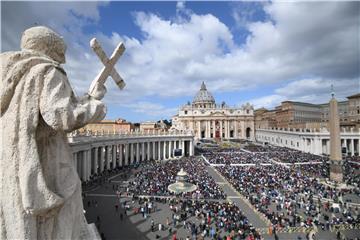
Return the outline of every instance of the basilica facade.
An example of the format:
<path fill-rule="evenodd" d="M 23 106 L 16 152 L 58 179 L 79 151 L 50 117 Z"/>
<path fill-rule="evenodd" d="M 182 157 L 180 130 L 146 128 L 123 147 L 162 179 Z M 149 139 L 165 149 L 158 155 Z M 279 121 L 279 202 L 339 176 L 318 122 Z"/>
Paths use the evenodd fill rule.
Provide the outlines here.
<path fill-rule="evenodd" d="M 224 103 L 216 104 L 215 100 L 211 93 L 207 89 L 205 83 L 203 82 L 200 89 L 195 96 L 191 104 L 190 102 L 180 108 L 177 115 L 174 116 L 172 120 L 172 128 L 174 129 L 192 132 L 196 140 L 203 139 L 243 139 L 254 140 L 254 108 L 248 103 L 240 107 L 230 107 Z"/>

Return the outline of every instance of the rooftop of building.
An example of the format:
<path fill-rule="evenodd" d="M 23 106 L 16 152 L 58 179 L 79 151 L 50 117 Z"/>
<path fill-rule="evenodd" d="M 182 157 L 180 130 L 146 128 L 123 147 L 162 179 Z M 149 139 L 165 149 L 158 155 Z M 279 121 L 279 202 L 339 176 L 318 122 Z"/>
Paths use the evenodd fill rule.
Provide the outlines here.
<path fill-rule="evenodd" d="M 307 106 L 311 106 L 315 107 L 320 105 L 318 104 L 308 103 L 304 102 L 294 101 L 285 101 L 281 102 L 281 104 L 286 103 L 291 103 L 297 105 Z"/>
<path fill-rule="evenodd" d="M 348 99 L 355 98 L 359 98 L 360 97 L 360 93 L 358 93 L 347 97 Z"/>

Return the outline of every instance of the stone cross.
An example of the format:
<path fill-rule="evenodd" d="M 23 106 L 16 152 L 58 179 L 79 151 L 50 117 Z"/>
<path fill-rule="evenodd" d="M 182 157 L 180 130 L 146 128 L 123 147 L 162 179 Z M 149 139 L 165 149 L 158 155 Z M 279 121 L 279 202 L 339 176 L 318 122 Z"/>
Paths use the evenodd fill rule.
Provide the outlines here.
<path fill-rule="evenodd" d="M 100 72 L 97 76 L 93 81 L 90 87 L 89 92 L 89 94 L 93 92 L 97 83 L 102 84 L 104 84 L 106 80 L 109 75 L 112 77 L 116 84 L 121 90 L 125 87 L 125 83 L 118 73 L 114 67 L 116 63 L 121 56 L 125 50 L 125 47 L 123 43 L 118 43 L 120 44 L 116 47 L 111 56 L 109 60 L 106 55 L 106 54 L 99 43 L 96 39 L 97 38 L 93 38 L 90 42 L 91 47 L 100 59 L 104 66 Z"/>

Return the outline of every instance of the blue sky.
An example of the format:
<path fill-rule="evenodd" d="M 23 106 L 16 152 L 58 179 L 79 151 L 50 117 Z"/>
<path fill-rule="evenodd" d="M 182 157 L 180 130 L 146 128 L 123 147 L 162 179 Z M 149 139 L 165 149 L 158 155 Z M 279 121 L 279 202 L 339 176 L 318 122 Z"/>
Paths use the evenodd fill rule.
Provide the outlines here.
<path fill-rule="evenodd" d="M 123 92 L 116 88 L 111 79 L 107 82 L 108 93 L 104 99 L 108 107 L 107 119 L 125 118 L 130 121 L 137 122 L 149 120 L 168 119 L 175 114 L 179 106 L 193 99 L 203 80 L 219 104 L 224 101 L 229 105 L 239 106 L 249 101 L 257 108 L 262 107 L 272 108 L 285 100 L 292 100 L 319 103 L 328 101 L 331 83 L 335 86 L 337 97 L 342 100 L 347 96 L 360 91 L 359 71 L 359 24 L 360 6 L 358 2 L 304 2 L 298 3 L 267 2 L 147 2 L 1 2 L 2 20 L 1 51 L 18 50 L 21 32 L 35 23 L 48 26 L 63 35 L 68 46 L 67 61 L 64 67 L 77 94 L 81 95 L 85 93 L 91 81 L 101 69 L 102 65 L 89 47 L 89 40 L 96 36 L 109 55 L 120 41 L 124 42 L 127 49 L 124 55 L 115 66 L 127 84 Z"/>

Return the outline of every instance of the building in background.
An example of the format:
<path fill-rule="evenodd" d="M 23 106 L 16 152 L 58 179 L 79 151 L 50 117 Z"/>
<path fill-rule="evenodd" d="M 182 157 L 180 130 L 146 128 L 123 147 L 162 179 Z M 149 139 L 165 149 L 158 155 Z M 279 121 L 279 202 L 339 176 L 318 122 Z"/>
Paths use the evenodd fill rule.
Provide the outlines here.
<path fill-rule="evenodd" d="M 359 127 L 360 125 L 360 93 L 347 97 L 348 99 L 348 116 L 347 116 L 349 124 L 354 125 Z"/>
<path fill-rule="evenodd" d="M 252 106 L 248 103 L 240 107 L 229 107 L 224 102 L 220 104 L 216 104 L 215 100 L 211 93 L 207 89 L 204 82 L 203 82 L 200 89 L 193 99 L 192 103 L 189 102 L 180 108 L 177 115 L 174 116 L 172 120 L 172 128 L 177 130 L 190 131 L 194 134 L 195 139 L 254 139 L 255 130 L 254 119 L 254 111 Z"/>
<path fill-rule="evenodd" d="M 341 125 L 346 126 L 348 125 L 349 107 L 349 101 L 339 101 L 338 104 L 338 111 Z M 319 105 L 321 108 L 321 121 L 324 123 L 328 123 L 329 121 L 329 104 L 327 103 L 323 104 L 319 104 Z M 327 126 L 327 124 L 325 124 L 323 125 Z"/>
<path fill-rule="evenodd" d="M 275 112 L 276 123 L 278 128 L 305 128 L 307 123 L 321 123 L 321 108 L 319 105 L 307 103 L 299 102 L 287 101 L 283 101 L 281 105 L 275 108 L 276 114 Z"/>
<path fill-rule="evenodd" d="M 256 129 L 271 129 L 275 128 L 282 129 L 314 129 L 318 130 L 324 128 L 328 129 L 329 119 L 329 103 L 320 104 L 316 104 L 292 101 L 283 101 L 280 106 L 276 106 L 274 110 L 269 110 L 262 108 L 255 110 L 255 123 Z M 360 128 L 360 94 L 356 94 L 348 97 L 348 101 L 344 101 L 338 102 L 338 108 L 341 127 L 349 129 L 354 128 Z"/>
<path fill-rule="evenodd" d="M 130 132 L 134 130 L 134 127 L 132 123 L 128 122 L 124 119 L 118 118 L 120 119 L 114 120 L 103 120 L 99 122 L 89 124 L 80 129 L 79 128 L 79 132 L 85 132 L 89 131 L 93 133 L 104 133 L 123 132 Z"/>
<path fill-rule="evenodd" d="M 163 120 L 159 120 L 161 121 L 155 122 L 148 121 L 140 123 L 139 129 L 143 132 L 149 131 L 153 131 L 155 130 L 160 131 L 158 130 L 164 131 L 168 131 L 169 127 Z"/>
<path fill-rule="evenodd" d="M 268 110 L 265 108 L 261 108 L 254 111 L 255 121 L 255 129 L 260 129 L 275 128 L 276 126 L 276 111 L 274 110 Z"/>
<path fill-rule="evenodd" d="M 148 131 L 152 131 L 156 129 L 156 122 L 153 122 L 148 121 L 140 123 L 140 131 L 144 132 Z"/>

